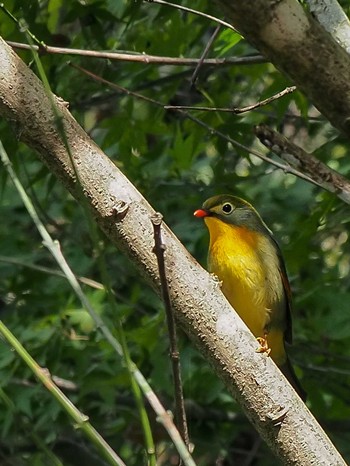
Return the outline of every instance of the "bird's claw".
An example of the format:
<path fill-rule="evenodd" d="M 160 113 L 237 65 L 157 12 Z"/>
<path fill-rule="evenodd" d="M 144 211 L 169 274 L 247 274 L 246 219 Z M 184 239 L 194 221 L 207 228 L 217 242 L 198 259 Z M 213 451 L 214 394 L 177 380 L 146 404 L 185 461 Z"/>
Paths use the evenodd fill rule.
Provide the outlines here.
<path fill-rule="evenodd" d="M 210 273 L 210 275 L 214 282 L 214 286 L 220 288 L 221 288 L 223 282 L 222 282 L 216 274 L 212 273 Z"/>
<path fill-rule="evenodd" d="M 261 353 L 266 353 L 267 356 L 269 356 L 271 352 L 271 348 L 269 348 L 267 340 L 267 335 L 264 335 L 264 337 L 258 337 L 257 340 L 260 346 L 256 351 L 256 352 Z"/>

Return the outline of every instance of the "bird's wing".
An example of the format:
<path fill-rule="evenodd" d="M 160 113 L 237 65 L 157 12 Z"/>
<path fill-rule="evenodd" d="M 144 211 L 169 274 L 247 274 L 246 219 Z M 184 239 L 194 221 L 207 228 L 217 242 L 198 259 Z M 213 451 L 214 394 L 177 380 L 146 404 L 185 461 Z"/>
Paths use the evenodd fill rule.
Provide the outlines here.
<path fill-rule="evenodd" d="M 291 305 L 292 297 L 290 285 L 285 265 L 280 248 L 275 238 L 271 236 L 273 240 L 276 250 L 279 262 L 279 271 L 284 290 L 285 295 L 286 307 L 285 312 L 286 310 L 286 327 L 284 335 L 286 343 L 292 344 L 292 322 Z"/>

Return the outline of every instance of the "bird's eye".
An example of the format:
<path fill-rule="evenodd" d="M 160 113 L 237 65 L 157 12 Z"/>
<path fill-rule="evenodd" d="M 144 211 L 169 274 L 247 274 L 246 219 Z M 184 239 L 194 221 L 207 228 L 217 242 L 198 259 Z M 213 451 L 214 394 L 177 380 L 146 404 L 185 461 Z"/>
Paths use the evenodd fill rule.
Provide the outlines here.
<path fill-rule="evenodd" d="M 222 207 L 222 211 L 226 214 L 230 214 L 233 210 L 233 208 L 232 204 L 228 203 L 224 203 Z"/>

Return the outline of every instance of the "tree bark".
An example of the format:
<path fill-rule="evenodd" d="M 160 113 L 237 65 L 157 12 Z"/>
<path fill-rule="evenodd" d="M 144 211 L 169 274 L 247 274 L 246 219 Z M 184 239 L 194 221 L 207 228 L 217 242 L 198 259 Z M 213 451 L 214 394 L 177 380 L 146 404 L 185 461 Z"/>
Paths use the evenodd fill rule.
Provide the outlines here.
<path fill-rule="evenodd" d="M 340 45 L 349 53 L 350 51 L 350 22 L 344 11 L 337 0 L 305 0 L 312 14 L 322 26 L 325 30 L 329 32 Z"/>
<path fill-rule="evenodd" d="M 307 12 L 297 0 L 266 0 L 246 1 L 217 0 L 218 4 L 222 7 L 233 26 L 253 45 L 303 92 L 326 118 L 339 130 L 350 136 L 350 94 L 348 90 L 350 71 L 350 57 L 347 53 L 321 25 Z"/>
<path fill-rule="evenodd" d="M 227 302 L 216 283 L 208 273 L 201 268 L 167 227 L 163 225 L 162 236 L 166 249 L 165 257 L 170 296 L 178 321 L 184 330 L 198 346 L 240 404 L 248 417 L 271 448 L 281 459 L 285 465 L 345 465 L 343 460 L 314 418 L 270 358 L 256 352 L 257 342 Z M 126 253 L 159 294 L 160 291 L 157 262 L 152 250 L 154 244 L 152 223 L 150 217 L 155 211 L 128 180 L 86 134 L 74 119 L 60 99 L 54 98 L 74 161 L 74 168 L 57 128 L 50 100 L 46 94 L 41 82 L 4 41 L 0 40 L 0 115 L 7 119 L 19 138 L 37 151 L 41 159 L 79 201 L 83 200 L 93 214 L 98 224 L 112 242 Z"/>

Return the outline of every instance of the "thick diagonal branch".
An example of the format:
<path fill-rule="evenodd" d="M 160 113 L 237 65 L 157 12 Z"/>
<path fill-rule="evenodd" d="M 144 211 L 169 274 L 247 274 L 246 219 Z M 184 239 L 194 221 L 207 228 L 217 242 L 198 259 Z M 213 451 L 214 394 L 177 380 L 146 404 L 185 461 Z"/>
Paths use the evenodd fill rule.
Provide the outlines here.
<path fill-rule="evenodd" d="M 308 176 L 324 189 L 337 195 L 340 199 L 349 204 L 350 202 L 350 181 L 343 176 L 320 161 L 313 155 L 305 151 L 300 147 L 293 143 L 281 134 L 265 125 L 259 125 L 255 127 L 254 132 L 261 142 L 290 165 Z"/>
<path fill-rule="evenodd" d="M 293 0 L 267 0 L 245 1 L 217 0 L 218 4 L 224 9 L 226 16 L 237 30 L 285 75 L 289 77 L 299 90 L 303 92 L 328 120 L 337 128 L 350 136 L 350 94 L 348 90 L 350 71 L 350 56 L 318 22 L 304 9 L 300 2 Z"/>
<path fill-rule="evenodd" d="M 215 282 L 196 262 L 167 227 L 163 225 L 162 238 L 167 250 L 167 277 L 171 301 L 177 318 L 182 327 L 203 353 L 238 401 L 249 418 L 272 449 L 282 460 L 284 464 L 337 466 L 345 464 L 333 445 L 271 359 L 255 352 L 256 340 L 229 305 Z M 50 101 L 39 80 L 6 43 L 0 40 L 0 113 L 16 131 L 19 138 L 37 151 L 42 160 L 79 201 L 83 195 L 98 224 L 112 242 L 129 256 L 141 272 L 159 293 L 160 287 L 157 262 L 153 252 L 153 230 L 150 220 L 154 210 L 130 182 L 86 134 L 59 99 L 55 99 L 75 165 L 74 170 L 64 144 L 58 132 Z M 79 175 L 79 184 L 75 179 L 75 169 Z"/>

